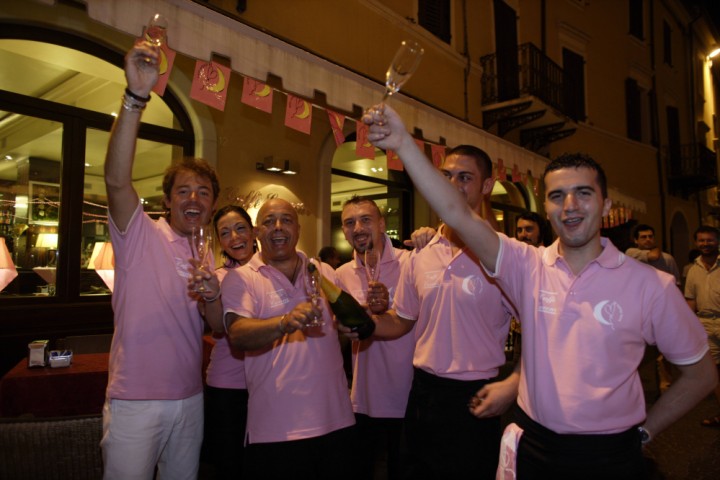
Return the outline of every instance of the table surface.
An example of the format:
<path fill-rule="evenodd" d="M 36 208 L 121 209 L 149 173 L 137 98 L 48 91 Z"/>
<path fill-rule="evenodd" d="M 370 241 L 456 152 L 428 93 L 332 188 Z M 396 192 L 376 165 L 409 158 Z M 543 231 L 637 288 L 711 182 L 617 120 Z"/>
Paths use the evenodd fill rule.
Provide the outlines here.
<path fill-rule="evenodd" d="M 22 360 L 0 380 L 0 416 L 7 417 L 30 415 L 37 417 L 100 414 L 104 403 L 108 379 L 108 365 L 109 353 L 79 354 L 75 353 L 70 367 L 27 367 L 27 357 Z M 209 334 L 203 337 L 203 381 L 211 350 L 215 341 Z"/>
<path fill-rule="evenodd" d="M 22 360 L 0 380 L 0 416 L 10 417 L 24 415 L 31 415 L 37 417 L 48 417 L 74 415 L 101 414 L 104 402 L 108 376 L 108 353 L 98 353 L 96 354 L 74 354 L 72 364 L 68 367 L 28 367 L 26 358 Z"/>

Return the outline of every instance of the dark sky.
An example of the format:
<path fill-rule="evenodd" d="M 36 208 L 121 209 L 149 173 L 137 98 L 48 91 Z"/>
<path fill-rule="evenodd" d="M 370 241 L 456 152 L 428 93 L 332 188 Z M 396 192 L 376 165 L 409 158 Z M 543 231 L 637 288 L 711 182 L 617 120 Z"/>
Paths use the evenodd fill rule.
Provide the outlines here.
<path fill-rule="evenodd" d="M 720 32 L 720 0 L 686 0 L 686 3 L 699 4 L 703 6 L 707 11 L 709 13 L 717 31 Z"/>

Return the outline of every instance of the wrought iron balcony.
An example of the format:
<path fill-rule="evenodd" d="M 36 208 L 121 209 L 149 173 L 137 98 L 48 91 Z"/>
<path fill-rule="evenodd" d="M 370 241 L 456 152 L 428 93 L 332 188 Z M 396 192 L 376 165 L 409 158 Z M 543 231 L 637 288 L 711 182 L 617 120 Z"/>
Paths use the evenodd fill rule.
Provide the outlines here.
<path fill-rule="evenodd" d="M 517 63 L 509 62 L 499 62 L 496 53 L 481 57 L 480 61 L 483 69 L 482 82 L 483 126 L 486 130 L 494 129 L 498 136 L 504 137 L 514 130 L 519 130 L 517 137 L 509 139 L 528 149 L 539 151 L 548 144 L 575 133 L 575 128 L 565 129 L 565 124 L 574 117 L 564 103 L 567 97 L 563 89 L 563 69 L 544 54 L 532 42 L 518 46 Z"/>
<path fill-rule="evenodd" d="M 663 152 L 667 173 L 670 193 L 685 195 L 707 189 L 718 185 L 717 166 L 717 154 L 700 143 L 681 145 L 677 147 L 664 147 Z"/>

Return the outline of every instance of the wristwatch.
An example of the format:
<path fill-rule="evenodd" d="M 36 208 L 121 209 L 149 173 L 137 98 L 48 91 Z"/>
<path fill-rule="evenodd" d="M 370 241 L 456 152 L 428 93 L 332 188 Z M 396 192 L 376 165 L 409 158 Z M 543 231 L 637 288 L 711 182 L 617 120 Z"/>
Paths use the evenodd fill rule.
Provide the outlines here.
<path fill-rule="evenodd" d="M 638 426 L 638 431 L 640 435 L 641 444 L 644 445 L 648 444 L 651 440 L 651 435 L 649 431 L 642 426 Z"/>

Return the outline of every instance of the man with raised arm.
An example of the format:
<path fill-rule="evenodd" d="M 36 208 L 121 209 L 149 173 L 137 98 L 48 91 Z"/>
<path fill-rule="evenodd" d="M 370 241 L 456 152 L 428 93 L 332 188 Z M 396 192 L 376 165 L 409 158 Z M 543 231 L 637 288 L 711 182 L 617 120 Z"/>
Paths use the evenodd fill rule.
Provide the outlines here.
<path fill-rule="evenodd" d="M 396 112 L 384 104 L 369 110 L 362 120 L 370 126 L 369 139 L 378 147 L 397 151 L 413 181 L 444 222 L 454 228 L 518 308 L 523 330 L 522 367 L 516 423 L 509 425 L 504 436 L 498 478 L 596 478 L 631 479 L 642 478 L 644 468 L 641 446 L 691 409 L 712 390 L 717 381 L 703 329 L 674 285 L 673 278 L 625 256 L 600 235 L 601 218 L 610 208 L 604 172 L 588 155 L 564 155 L 547 165 L 544 176 L 546 196 L 545 209 L 558 238 L 549 248 L 535 248 L 495 232 L 462 198 L 418 150 Z M 637 371 L 647 343 L 657 344 L 668 360 L 678 365 L 681 375 L 646 414 L 642 385 Z"/>
<path fill-rule="evenodd" d="M 219 292 L 217 280 L 209 280 L 206 293 L 192 297 L 188 292 L 191 251 L 189 239 L 194 228 L 208 223 L 220 190 L 214 170 L 202 159 L 185 159 L 169 168 L 163 180 L 163 193 L 166 216 L 154 222 L 144 211 L 132 179 L 136 142 L 142 114 L 158 77 L 158 50 L 145 43 L 137 43 L 125 57 L 125 73 L 128 84 L 110 138 L 105 166 L 105 178 L 108 200 L 110 233 L 115 253 L 115 289 L 112 299 L 115 327 L 110 354 L 108 387 L 103 413 L 103 433 L 102 444 L 105 479 L 153 478 L 157 466 L 158 478 L 193 479 L 197 477 L 203 429 L 203 389 L 201 371 L 203 321 L 198 311 L 197 302 L 217 303 Z"/>

